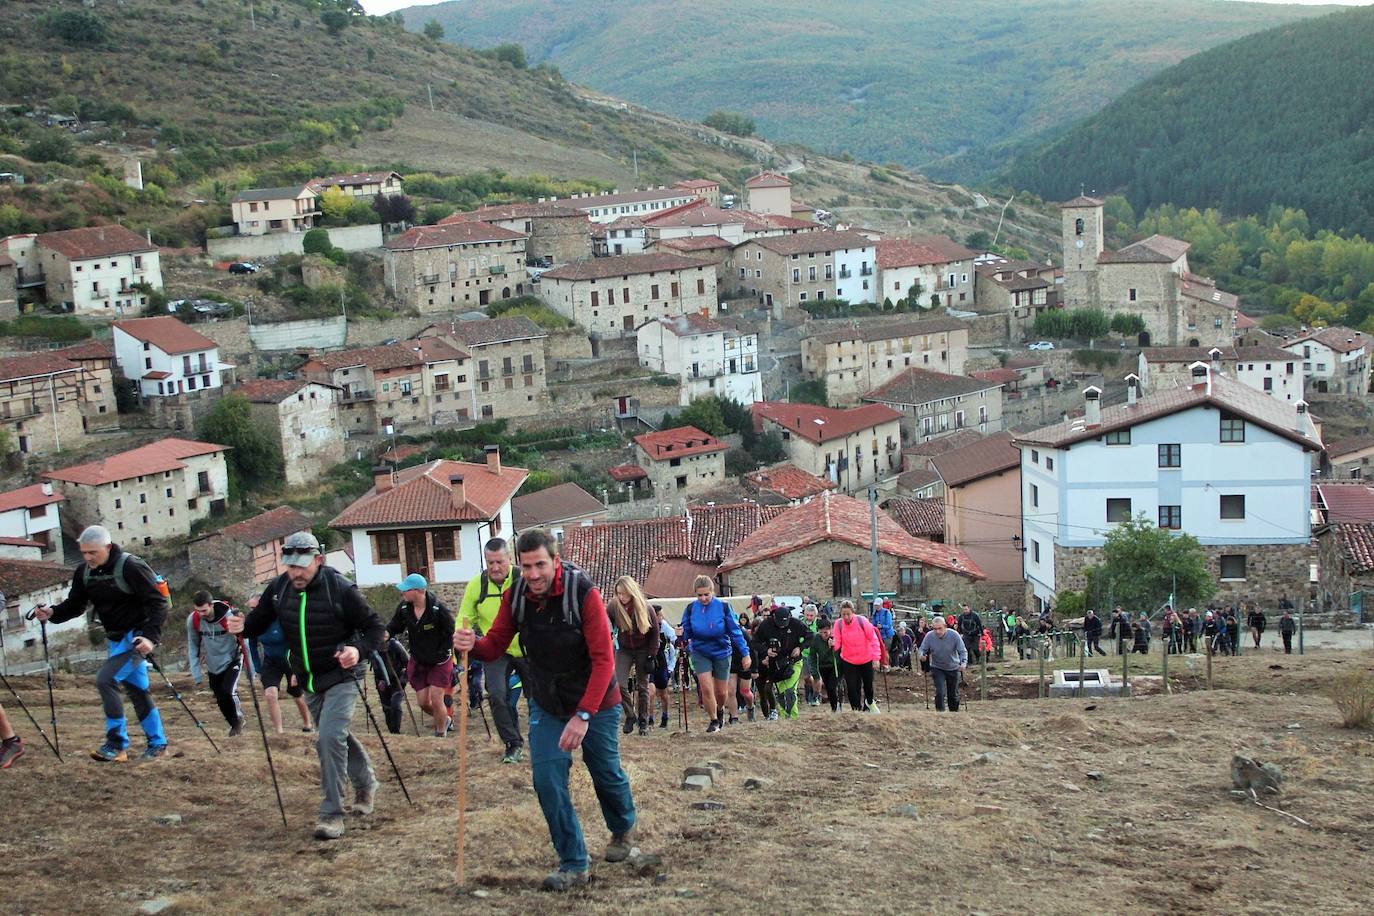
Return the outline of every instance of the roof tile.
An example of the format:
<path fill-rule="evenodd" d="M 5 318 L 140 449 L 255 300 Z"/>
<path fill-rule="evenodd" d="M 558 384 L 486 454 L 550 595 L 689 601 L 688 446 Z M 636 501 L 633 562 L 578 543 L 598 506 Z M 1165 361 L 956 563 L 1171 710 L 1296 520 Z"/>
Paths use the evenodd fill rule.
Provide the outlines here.
<path fill-rule="evenodd" d="M 37 238 L 37 245 L 59 253 L 72 260 L 80 260 L 124 254 L 152 252 L 158 250 L 157 246 L 152 244 L 144 237 L 122 226 L 115 225 L 81 228 L 40 234 Z"/>
<path fill-rule="evenodd" d="M 281 506 L 224 528 L 217 534 L 250 546 L 262 545 L 300 531 L 308 531 L 313 527 L 309 517 L 290 506 Z"/>
<path fill-rule="evenodd" d="M 668 252 L 654 252 L 643 254 L 619 255 L 606 257 L 582 259 L 545 271 L 541 276 L 541 281 L 546 279 L 577 281 L 699 268 L 708 266 L 704 261 Z"/>
<path fill-rule="evenodd" d="M 395 486 L 378 493 L 375 485 L 330 522 L 330 526 L 342 529 L 427 523 L 484 521 L 495 517 L 505 503 L 513 497 L 528 476 L 528 470 L 514 467 L 502 467 L 500 474 L 493 473 L 487 465 L 436 459 L 431 462 L 397 471 Z M 453 475 L 463 475 L 465 506 L 459 510 L 454 507 L 450 479 Z"/>
<path fill-rule="evenodd" d="M 45 478 L 87 485 L 101 485 L 121 480 L 184 468 L 187 458 L 227 451 L 228 446 L 175 438 L 168 438 L 96 461 L 43 473 Z"/>
<path fill-rule="evenodd" d="M 728 446 L 719 439 L 691 426 L 684 426 L 635 436 L 634 442 L 650 461 L 668 460 L 689 456 L 725 451 Z"/>
<path fill-rule="evenodd" d="M 757 402 L 750 406 L 758 424 L 763 419 L 770 420 L 793 435 L 799 435 L 814 443 L 823 443 L 883 424 L 900 420 L 901 413 L 883 405 L 869 404 L 847 409 L 830 408 L 800 403 L 776 402 Z"/>
<path fill-rule="evenodd" d="M 957 487 L 992 475 L 1019 468 L 1021 453 L 1012 443 L 1011 433 L 1001 432 L 960 448 L 949 451 L 932 459 L 932 466 L 947 487 Z"/>
<path fill-rule="evenodd" d="M 217 343 L 172 316 L 159 316 L 146 318 L 125 319 L 114 322 L 113 327 L 142 342 L 146 342 L 170 355 L 218 349 Z"/>
<path fill-rule="evenodd" d="M 601 501 L 575 483 L 568 482 L 516 497 L 512 501 L 512 521 L 517 530 L 543 526 L 547 524 L 590 515 L 604 514 L 607 508 Z"/>

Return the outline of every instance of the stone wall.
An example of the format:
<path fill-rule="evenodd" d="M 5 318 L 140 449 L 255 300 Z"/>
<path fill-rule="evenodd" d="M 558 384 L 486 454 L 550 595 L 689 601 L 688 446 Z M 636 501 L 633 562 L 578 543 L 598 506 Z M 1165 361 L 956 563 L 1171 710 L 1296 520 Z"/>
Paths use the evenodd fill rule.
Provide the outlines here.
<path fill-rule="evenodd" d="M 578 383 L 574 382 L 556 384 L 548 387 L 547 395 L 552 408 L 560 413 L 598 408 L 608 410 L 614 407 L 616 397 L 625 396 L 638 399 L 641 408 L 668 407 L 675 409 L 679 406 L 679 384 L 665 385 L 656 385 L 644 378 L 634 379 L 609 379 Z"/>
<path fill-rule="evenodd" d="M 858 597 L 858 593 L 871 589 L 871 555 L 869 550 L 839 541 L 825 541 L 731 571 L 726 575 L 733 594 L 803 594 L 818 598 Z M 926 567 L 926 590 L 923 596 L 905 596 L 907 600 L 936 600 L 978 602 L 977 582 L 948 571 Z M 917 564 L 886 554 L 879 554 L 879 586 L 881 591 L 899 591 L 899 568 Z M 832 595 L 832 562 L 850 562 L 851 596 Z"/>
<path fill-rule="evenodd" d="M 217 534 L 204 538 L 190 541 L 187 545 L 187 554 L 192 572 L 197 579 L 214 589 L 232 588 L 236 593 L 254 594 L 256 590 L 252 585 L 254 577 L 251 549 L 235 540 Z"/>
<path fill-rule="evenodd" d="M 331 350 L 343 347 L 348 337 L 349 325 L 343 314 L 334 317 L 252 325 L 247 331 L 254 349 L 265 351 L 283 351 L 304 348 Z"/>
<path fill-rule="evenodd" d="M 250 360 L 256 350 L 293 349 L 300 347 L 317 347 L 323 349 L 334 349 L 344 346 L 360 347 L 373 346 L 392 338 L 407 339 L 432 322 L 427 318 L 398 315 L 383 320 L 351 318 L 345 325 L 341 317 L 284 322 L 259 323 L 250 326 L 245 317 L 202 322 L 194 325 L 194 329 L 215 341 L 227 361 L 239 361 L 239 379 L 252 378 L 251 366 L 243 366 L 243 360 Z M 342 329 L 347 337 L 339 336 Z"/>
<path fill-rule="evenodd" d="M 1006 346 L 1010 336 L 1008 325 L 1008 313 L 1001 312 L 992 314 L 982 314 L 962 319 L 970 325 L 969 336 L 969 344 L 973 346 Z"/>
<path fill-rule="evenodd" d="M 216 260 L 225 260 L 267 258 L 290 254 L 303 254 L 303 232 L 281 232 L 257 236 L 240 236 L 207 239 L 207 253 Z M 331 228 L 327 230 L 332 244 L 336 247 L 346 251 L 358 251 L 380 248 L 384 242 L 380 223 L 371 225 Z"/>
<path fill-rule="evenodd" d="M 593 354 L 590 342 L 584 330 L 576 327 L 560 330 L 548 331 L 545 341 L 546 358 L 550 361 L 569 359 L 591 358 Z"/>

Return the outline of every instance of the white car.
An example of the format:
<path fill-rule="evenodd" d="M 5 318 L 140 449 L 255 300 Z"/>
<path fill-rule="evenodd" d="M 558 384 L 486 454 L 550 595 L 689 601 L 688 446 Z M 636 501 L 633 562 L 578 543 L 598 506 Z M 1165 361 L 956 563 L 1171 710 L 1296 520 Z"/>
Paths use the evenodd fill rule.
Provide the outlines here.
<path fill-rule="evenodd" d="M 1049 341 L 1038 341 L 1027 345 L 1027 350 L 1040 351 L 1055 350 L 1055 345 Z"/>

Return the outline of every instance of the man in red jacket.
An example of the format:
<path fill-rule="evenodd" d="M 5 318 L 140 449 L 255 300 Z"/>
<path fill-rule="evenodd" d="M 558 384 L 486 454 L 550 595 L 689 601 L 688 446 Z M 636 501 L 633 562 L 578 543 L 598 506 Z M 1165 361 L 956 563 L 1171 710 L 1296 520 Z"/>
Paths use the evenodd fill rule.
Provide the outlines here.
<path fill-rule="evenodd" d="M 520 666 L 523 688 L 530 702 L 529 747 L 534 786 L 560 861 L 559 868 L 544 879 L 543 888 L 560 892 L 589 882 L 589 861 L 581 827 L 568 790 L 572 751 L 581 747 L 611 838 L 604 857 L 609 862 L 624 862 L 632 853 L 631 834 L 636 818 L 629 780 L 619 761 L 620 693 L 614 677 L 615 659 L 609 620 L 601 595 L 581 569 L 560 560 L 557 541 L 544 530 L 523 532 L 515 546 L 521 577 L 504 595 L 494 621 L 480 641 L 469 628 L 454 631 L 454 648 L 486 663 L 500 657 L 517 634 L 525 654 Z"/>

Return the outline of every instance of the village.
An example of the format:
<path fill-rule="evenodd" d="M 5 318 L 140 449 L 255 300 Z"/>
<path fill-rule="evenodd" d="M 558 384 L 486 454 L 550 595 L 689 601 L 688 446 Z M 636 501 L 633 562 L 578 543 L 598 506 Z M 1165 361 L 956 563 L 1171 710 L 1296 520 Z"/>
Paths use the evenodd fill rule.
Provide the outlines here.
<path fill-rule="evenodd" d="M 398 172 L 359 172 L 236 194 L 232 226 L 211 236 L 205 252 L 163 249 L 119 225 L 0 238 L 0 320 L 42 309 L 64 311 L 95 330 L 76 345 L 33 339 L 0 358 L 0 420 L 12 450 L 0 499 L 0 570 L 7 663 L 34 663 L 39 629 L 23 612 L 60 596 L 71 577 L 76 533 L 98 522 L 181 589 L 203 586 L 242 600 L 282 572 L 280 544 L 292 532 L 312 529 L 328 548 L 328 561 L 368 590 L 418 573 L 448 599 L 480 572 L 483 541 L 542 526 L 602 589 L 630 574 L 653 600 L 688 598 L 696 575 L 711 576 L 721 593 L 894 599 L 909 607 L 997 606 L 1039 614 L 1078 591 L 1112 528 L 1137 517 L 1199 539 L 1221 604 L 1297 602 L 1313 625 L 1359 621 L 1365 584 L 1374 573 L 1374 497 L 1365 480 L 1374 442 L 1347 418 L 1331 434 L 1324 417 L 1362 417 L 1370 394 L 1370 340 L 1347 327 L 1300 328 L 1285 337 L 1262 331 L 1233 294 L 1189 270 L 1187 242 L 1156 235 L 1113 250 L 1105 245 L 1103 200 L 1084 196 L 1062 203 L 1059 253 L 1020 262 L 943 237 L 903 235 L 846 223 L 795 198 L 787 173 L 763 170 L 732 190 L 713 180 L 484 206 L 423 226 L 400 222 L 319 229 L 322 198 L 395 199 L 405 191 Z M 211 281 L 249 285 L 294 269 L 303 288 L 328 288 L 359 258 L 381 281 L 392 318 L 362 320 L 346 313 L 283 321 L 196 296 Z M 234 486 L 235 447 L 197 433 L 227 403 L 238 403 L 281 467 L 273 486 Z M 1051 314 L 1105 316 L 1110 325 L 1077 340 L 1037 334 Z M 84 619 L 53 628 L 55 645 L 88 649 Z"/>

